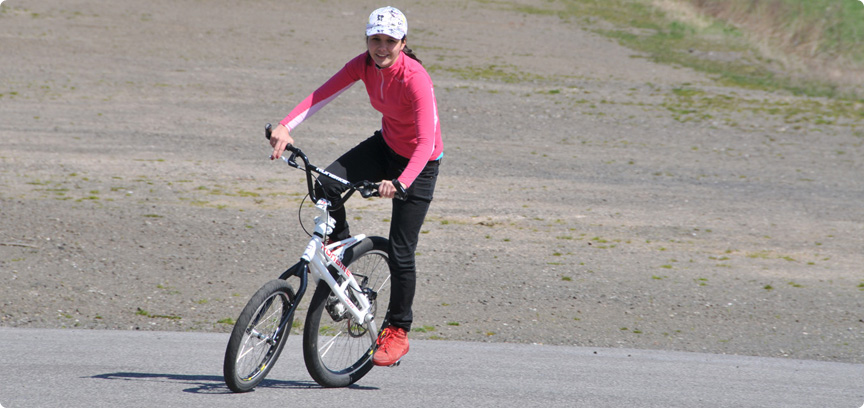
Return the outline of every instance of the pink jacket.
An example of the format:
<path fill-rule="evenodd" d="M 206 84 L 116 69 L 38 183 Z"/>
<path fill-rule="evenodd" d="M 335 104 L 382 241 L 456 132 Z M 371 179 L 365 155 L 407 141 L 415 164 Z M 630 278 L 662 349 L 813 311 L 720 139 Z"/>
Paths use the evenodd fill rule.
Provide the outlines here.
<path fill-rule="evenodd" d="M 383 114 L 382 123 L 382 131 L 384 139 L 388 146 L 398 154 L 409 159 L 409 163 L 398 179 L 406 188 L 410 186 L 428 162 L 439 159 L 443 154 L 443 147 L 435 97 L 431 78 L 421 64 L 402 53 L 390 68 L 378 69 L 365 52 L 350 61 L 337 73 L 300 103 L 280 123 L 291 131 L 307 118 L 315 113 L 359 80 L 363 81 L 373 107 Z"/>

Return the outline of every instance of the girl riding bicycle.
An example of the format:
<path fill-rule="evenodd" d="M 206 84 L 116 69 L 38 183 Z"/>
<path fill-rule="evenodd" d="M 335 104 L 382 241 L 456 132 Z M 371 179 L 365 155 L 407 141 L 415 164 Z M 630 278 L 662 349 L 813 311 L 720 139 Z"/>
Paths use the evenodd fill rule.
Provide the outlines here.
<path fill-rule="evenodd" d="M 420 231 L 433 196 L 443 149 L 440 127 L 432 80 L 420 62 L 407 45 L 407 20 L 402 12 L 392 7 L 383 7 L 372 12 L 366 27 L 366 51 L 348 62 L 343 68 L 294 108 L 273 131 L 270 141 L 273 151 L 271 159 L 280 157 L 288 144 L 294 144 L 290 134 L 299 124 L 359 80 L 364 82 L 372 107 L 382 113 L 382 128 L 328 166 L 325 170 L 351 182 L 363 180 L 382 180 L 378 191 L 382 197 L 391 199 L 400 191 L 408 193 L 405 200 L 393 200 L 388 252 L 392 286 L 387 319 L 389 325 L 382 331 L 373 360 L 376 365 L 389 366 L 399 361 L 409 350 L 407 335 L 413 322 L 412 308 L 416 283 L 415 253 Z M 343 206 L 330 212 L 336 224 L 329 240 L 338 241 L 350 236 L 345 210 Z M 343 185 L 323 177 L 317 189 L 328 197 L 337 197 L 346 189 Z"/>

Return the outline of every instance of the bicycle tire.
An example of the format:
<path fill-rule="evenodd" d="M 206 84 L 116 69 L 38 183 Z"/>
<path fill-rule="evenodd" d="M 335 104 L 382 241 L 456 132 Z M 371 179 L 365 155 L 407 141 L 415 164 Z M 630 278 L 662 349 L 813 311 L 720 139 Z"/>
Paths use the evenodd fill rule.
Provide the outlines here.
<path fill-rule="evenodd" d="M 290 311 L 296 297 L 294 291 L 285 280 L 275 279 L 266 283 L 252 296 L 244 308 L 233 328 L 226 350 L 223 371 L 225 383 L 232 392 L 249 392 L 264 379 L 272 368 L 281 353 L 292 326 L 293 316 L 281 328 L 279 325 Z"/>
<path fill-rule="evenodd" d="M 310 375 L 319 385 L 329 388 L 349 386 L 365 376 L 373 366 L 372 355 L 375 349 L 375 341 L 368 334 L 368 325 L 359 326 L 353 323 L 349 312 L 341 315 L 345 319 L 338 320 L 327 310 L 328 302 L 332 305 L 336 296 L 331 297 L 331 288 L 325 284 L 319 284 L 316 289 L 312 298 L 305 322 L 303 347 L 305 364 Z M 390 276 L 387 251 L 388 243 L 387 239 L 380 237 L 370 237 L 346 251 L 343 261 L 351 270 L 361 287 L 369 287 L 377 292 L 377 299 L 373 301 L 375 319 L 378 330 L 382 327 L 389 303 L 390 289 Z"/>

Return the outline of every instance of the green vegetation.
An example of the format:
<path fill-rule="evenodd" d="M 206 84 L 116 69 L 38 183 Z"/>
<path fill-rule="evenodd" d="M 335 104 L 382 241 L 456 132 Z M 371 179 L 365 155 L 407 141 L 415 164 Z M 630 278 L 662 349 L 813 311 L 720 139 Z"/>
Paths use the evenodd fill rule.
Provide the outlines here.
<path fill-rule="evenodd" d="M 181 318 L 180 316 L 174 315 L 165 315 L 153 314 L 147 311 L 140 308 L 137 308 L 136 315 L 152 318 L 160 318 L 172 320 L 180 320 Z"/>
<path fill-rule="evenodd" d="M 608 37 L 656 62 L 687 67 L 709 74 L 724 84 L 763 90 L 785 90 L 798 94 L 852 100 L 862 99 L 848 84 L 864 67 L 864 5 L 857 1 L 817 0 L 573 0 L 549 0 L 539 5 L 525 5 L 512 2 L 498 3 L 522 13 L 557 16 L 566 21 L 576 21 L 595 32 Z"/>
<path fill-rule="evenodd" d="M 515 83 L 539 79 L 539 76 L 522 71 L 512 65 L 490 65 L 483 67 L 457 67 L 448 65 L 432 64 L 426 68 L 433 72 L 438 71 L 446 71 L 467 80 L 481 80 L 498 81 L 506 83 Z"/>
<path fill-rule="evenodd" d="M 828 62 L 838 59 L 858 65 L 864 62 L 864 44 L 860 40 L 864 30 L 864 6 L 857 1 L 815 0 L 775 0 L 767 1 L 745 0 L 689 0 L 688 2 L 712 17 L 724 20 L 740 26 L 749 32 L 760 34 L 763 38 L 785 54 L 798 56 L 802 58 Z"/>

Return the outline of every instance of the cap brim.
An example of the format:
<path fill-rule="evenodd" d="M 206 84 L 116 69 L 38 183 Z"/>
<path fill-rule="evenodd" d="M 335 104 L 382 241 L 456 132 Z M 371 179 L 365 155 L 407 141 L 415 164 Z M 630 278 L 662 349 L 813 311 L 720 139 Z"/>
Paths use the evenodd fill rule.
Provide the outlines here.
<path fill-rule="evenodd" d="M 400 32 L 396 32 L 392 30 L 374 28 L 372 29 L 366 29 L 366 37 L 372 36 L 378 34 L 384 34 L 396 39 L 401 40 L 405 35 Z"/>

